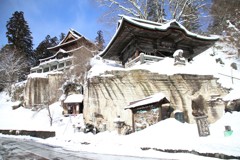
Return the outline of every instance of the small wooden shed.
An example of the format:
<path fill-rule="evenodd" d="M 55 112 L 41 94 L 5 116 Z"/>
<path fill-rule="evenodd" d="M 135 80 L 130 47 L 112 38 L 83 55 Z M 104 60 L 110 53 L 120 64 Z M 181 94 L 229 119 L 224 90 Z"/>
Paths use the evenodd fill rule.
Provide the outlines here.
<path fill-rule="evenodd" d="M 69 94 L 63 102 L 64 102 L 64 111 L 65 115 L 68 114 L 78 114 L 83 113 L 83 98 L 84 98 L 82 94 L 71 94 L 70 96 Z"/>
<path fill-rule="evenodd" d="M 153 95 L 136 101 L 130 102 L 128 106 L 125 107 L 125 109 L 130 109 L 132 112 L 132 126 L 133 132 L 141 130 L 162 120 L 165 119 L 168 111 L 165 109 L 164 111 L 162 106 L 165 104 L 166 104 L 170 103 L 163 93 L 158 93 Z"/>

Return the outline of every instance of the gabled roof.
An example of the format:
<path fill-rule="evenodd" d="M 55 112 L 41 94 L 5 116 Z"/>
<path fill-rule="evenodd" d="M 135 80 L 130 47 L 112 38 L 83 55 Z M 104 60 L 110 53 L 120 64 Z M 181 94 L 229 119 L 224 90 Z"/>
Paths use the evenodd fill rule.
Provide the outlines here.
<path fill-rule="evenodd" d="M 148 97 L 146 97 L 142 99 L 136 101 L 130 102 L 128 106 L 125 107 L 125 109 L 132 109 L 147 105 L 155 103 L 162 101 L 162 104 L 169 103 L 170 103 L 167 99 L 163 93 L 158 93 L 153 95 L 152 95 Z"/>
<path fill-rule="evenodd" d="M 134 38 L 138 39 L 143 37 L 145 38 L 152 39 L 156 41 L 168 41 L 170 40 L 179 45 L 189 46 L 192 51 L 191 56 L 190 54 L 185 58 L 192 58 L 212 46 L 218 39 L 216 36 L 212 37 L 203 36 L 193 33 L 189 31 L 177 21 L 173 20 L 163 24 L 141 19 L 125 16 L 121 16 L 121 20 L 119 22 L 118 27 L 114 35 L 109 43 L 105 49 L 99 54 L 104 58 L 111 59 L 111 57 L 119 57 L 121 52 Z"/>
<path fill-rule="evenodd" d="M 70 29 L 67 35 L 68 36 L 64 36 L 66 37 L 58 44 L 60 45 L 64 43 L 66 43 L 70 41 L 76 40 L 82 37 L 82 35 L 73 29 Z"/>
<path fill-rule="evenodd" d="M 53 47 L 50 47 L 48 48 L 49 50 L 54 49 L 59 47 L 73 42 L 78 40 L 82 37 L 83 37 L 81 34 L 76 31 L 72 29 L 71 28 L 63 40 L 57 45 Z"/>

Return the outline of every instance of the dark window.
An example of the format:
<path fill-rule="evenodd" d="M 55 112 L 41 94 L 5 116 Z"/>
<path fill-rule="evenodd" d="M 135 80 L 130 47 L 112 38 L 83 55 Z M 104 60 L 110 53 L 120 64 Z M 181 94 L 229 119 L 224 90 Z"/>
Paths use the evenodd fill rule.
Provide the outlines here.
<path fill-rule="evenodd" d="M 66 66 L 68 66 L 72 65 L 72 62 L 71 61 L 67 61 L 66 64 Z"/>
<path fill-rule="evenodd" d="M 56 70 L 57 69 L 57 65 L 53 65 L 52 67 L 51 65 L 51 70 Z"/>
<path fill-rule="evenodd" d="M 59 65 L 59 69 L 60 68 L 64 67 L 64 63 L 60 63 Z"/>
<path fill-rule="evenodd" d="M 48 72 L 49 71 L 49 67 L 45 68 L 44 67 L 43 72 Z"/>

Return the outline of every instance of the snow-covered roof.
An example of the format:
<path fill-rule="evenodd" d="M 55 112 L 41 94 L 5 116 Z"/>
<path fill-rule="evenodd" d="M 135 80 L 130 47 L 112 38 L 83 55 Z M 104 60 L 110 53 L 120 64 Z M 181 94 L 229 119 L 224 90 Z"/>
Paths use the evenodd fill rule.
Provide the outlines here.
<path fill-rule="evenodd" d="M 118 27 L 114 35 L 111 40 L 107 46 L 99 55 L 105 58 L 110 59 L 114 56 L 119 57 L 118 53 L 121 53 L 128 44 L 131 43 L 132 39 L 137 38 L 139 43 L 138 37 L 146 37 L 150 39 L 159 39 L 165 42 L 166 38 L 170 40 L 179 45 L 189 46 L 193 52 L 187 58 L 191 58 L 197 55 L 212 46 L 219 38 L 218 36 L 213 36 L 209 37 L 196 34 L 187 30 L 185 27 L 175 20 L 168 21 L 168 22 L 163 24 L 141 19 L 135 18 L 130 17 L 122 15 L 118 25 Z M 138 43 L 138 47 L 141 47 Z"/>
<path fill-rule="evenodd" d="M 66 54 L 79 50 L 84 48 L 85 49 L 89 51 L 90 52 L 96 52 L 96 50 L 91 50 L 88 48 L 84 46 L 80 46 L 80 47 L 72 49 L 73 50 L 66 51 L 60 48 L 54 55 L 46 58 L 40 59 L 39 58 L 40 64 L 40 65 L 44 63 L 44 62 L 49 63 L 50 63 L 50 59 L 54 59 L 59 53 L 63 53 Z M 62 59 L 64 59 L 63 57 Z"/>
<path fill-rule="evenodd" d="M 130 102 L 128 106 L 125 107 L 125 109 L 130 109 L 135 108 L 149 104 L 152 104 L 158 102 L 162 100 L 164 100 L 163 103 L 163 104 L 165 103 L 169 103 L 169 102 L 166 98 L 166 96 L 162 93 L 161 92 L 156 94 L 155 94 L 148 97 L 146 97 L 143 99 L 138 100 L 136 101 Z"/>
<path fill-rule="evenodd" d="M 166 30 L 171 27 L 171 26 L 174 22 L 176 24 L 190 36 L 194 36 L 194 37 L 206 40 L 217 40 L 220 38 L 217 36 L 212 36 L 210 37 L 199 35 L 195 33 L 189 31 L 182 25 L 177 21 L 175 19 L 171 20 L 166 23 L 158 23 L 147 20 L 140 19 L 136 18 L 128 17 L 130 16 L 124 16 L 123 14 L 122 18 L 127 21 L 139 26 L 147 29 L 158 30 L 162 31 Z"/>
<path fill-rule="evenodd" d="M 68 53 L 66 51 L 60 48 L 53 56 L 47 57 L 48 58 L 39 59 L 40 62 L 48 60 L 56 57 L 57 54 L 62 53 Z"/>
<path fill-rule="evenodd" d="M 83 100 L 83 95 L 81 94 L 74 94 L 67 96 L 67 97 L 64 101 L 64 103 L 81 103 Z"/>

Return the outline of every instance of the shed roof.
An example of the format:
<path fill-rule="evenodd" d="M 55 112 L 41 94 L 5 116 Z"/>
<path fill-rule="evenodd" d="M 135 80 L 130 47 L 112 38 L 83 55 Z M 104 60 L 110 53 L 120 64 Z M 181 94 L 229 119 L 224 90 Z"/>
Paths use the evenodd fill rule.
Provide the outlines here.
<path fill-rule="evenodd" d="M 185 27 L 175 20 L 173 20 L 163 24 L 131 17 L 125 16 L 120 16 L 122 17 L 119 22 L 118 27 L 114 35 L 109 43 L 105 49 L 99 54 L 104 58 L 111 59 L 111 57 L 119 57 L 121 52 L 134 38 L 141 39 L 142 37 L 152 39 L 159 42 L 166 41 L 171 41 L 179 46 L 181 45 L 188 46 L 193 52 L 185 58 L 192 58 L 210 47 L 218 40 L 217 36 L 212 37 L 202 36 L 188 31 Z M 143 46 L 144 48 L 144 43 Z"/>
<path fill-rule="evenodd" d="M 169 100 L 168 101 L 164 94 L 160 92 L 160 93 L 155 94 L 148 97 L 146 97 L 142 99 L 136 101 L 130 102 L 128 106 L 125 107 L 125 109 L 132 109 L 136 108 L 150 104 L 156 103 L 162 101 L 162 104 L 169 103 L 170 103 Z"/>
<path fill-rule="evenodd" d="M 74 94 L 67 96 L 67 97 L 64 101 L 64 103 L 81 103 L 83 100 L 83 95 L 81 94 Z"/>

